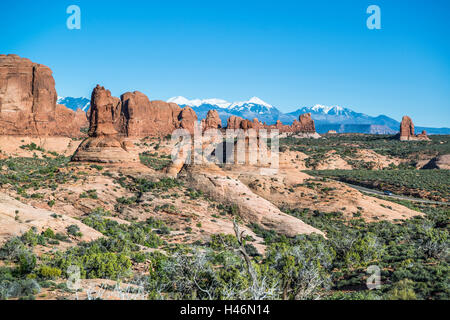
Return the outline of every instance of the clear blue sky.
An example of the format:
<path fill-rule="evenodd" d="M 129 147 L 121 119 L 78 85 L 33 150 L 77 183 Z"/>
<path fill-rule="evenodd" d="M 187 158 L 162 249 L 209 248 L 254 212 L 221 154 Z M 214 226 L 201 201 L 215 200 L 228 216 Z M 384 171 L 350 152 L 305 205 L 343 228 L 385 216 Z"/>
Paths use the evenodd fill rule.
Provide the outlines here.
<path fill-rule="evenodd" d="M 58 94 L 66 96 L 88 96 L 97 82 L 110 89 L 114 95 L 136 90 L 144 92 L 152 99 L 164 99 L 180 95 L 190 98 L 222 98 L 230 101 L 243 100 L 257 96 L 286 112 L 293 111 L 299 107 L 317 104 L 346 106 L 371 115 L 386 114 L 398 120 L 405 114 L 411 115 L 418 126 L 450 126 L 450 1 L 379 0 L 303 1 L 247 1 L 243 0 L 173 1 L 106 1 L 46 0 L 34 1 L 0 1 L 0 53 L 14 53 L 51 67 L 54 72 Z M 72 4 L 80 5 L 82 15 L 82 30 L 67 30 L 66 25 L 66 8 Z M 366 8 L 374 3 L 381 8 L 382 30 L 368 30 Z"/>

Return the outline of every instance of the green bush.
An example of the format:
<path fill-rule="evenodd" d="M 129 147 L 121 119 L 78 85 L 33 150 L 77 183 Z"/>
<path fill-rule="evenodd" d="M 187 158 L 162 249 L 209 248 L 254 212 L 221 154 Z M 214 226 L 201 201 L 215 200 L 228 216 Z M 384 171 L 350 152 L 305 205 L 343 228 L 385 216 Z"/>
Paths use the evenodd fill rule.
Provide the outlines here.
<path fill-rule="evenodd" d="M 62 273 L 61 269 L 47 266 L 41 266 L 38 272 L 39 276 L 45 279 L 55 279 L 60 277 Z"/>
<path fill-rule="evenodd" d="M 81 237 L 82 235 L 81 231 L 80 233 L 80 228 L 76 225 L 75 224 L 68 226 L 66 229 L 68 234 L 77 237 Z"/>

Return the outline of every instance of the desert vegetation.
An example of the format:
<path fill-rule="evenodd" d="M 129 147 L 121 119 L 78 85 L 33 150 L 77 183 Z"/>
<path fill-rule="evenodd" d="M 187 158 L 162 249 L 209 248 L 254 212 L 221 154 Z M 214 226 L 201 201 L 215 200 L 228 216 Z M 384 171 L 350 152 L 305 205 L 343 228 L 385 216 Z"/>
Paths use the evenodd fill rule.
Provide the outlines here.
<path fill-rule="evenodd" d="M 313 169 L 318 162 L 325 159 L 328 152 L 334 152 L 344 159 L 349 160 L 354 169 L 372 169 L 373 165 L 363 158 L 361 159 L 355 159 L 355 155 L 362 150 L 369 150 L 386 157 L 402 161 L 397 165 L 391 165 L 391 169 L 400 168 L 415 168 L 421 160 L 427 159 L 428 160 L 436 156 L 450 153 L 450 136 L 446 135 L 440 135 L 430 136 L 431 141 L 412 141 L 405 143 L 398 140 L 395 136 L 383 135 L 345 134 L 343 135 L 328 135 L 321 139 L 298 139 L 291 137 L 285 138 L 280 140 L 280 148 L 295 150 L 304 153 L 310 157 L 307 160 L 307 167 Z"/>
<path fill-rule="evenodd" d="M 329 300 L 366 299 L 449 299 L 448 279 L 449 275 L 448 252 L 449 245 L 448 206 L 412 202 L 386 198 L 425 215 L 405 220 L 384 221 L 375 219 L 369 222 L 360 215 L 366 208 L 360 208 L 350 217 L 339 211 L 323 212 L 314 208 L 278 207 L 281 211 L 323 232 L 327 236 L 299 234 L 289 237 L 255 222 L 242 219 L 236 203 L 223 203 L 190 185 L 188 179 L 170 178 L 161 174 L 170 161 L 167 155 L 154 150 L 141 153 L 140 161 L 159 174 L 133 174 L 120 171 L 103 164 L 74 164 L 66 157 L 46 154 L 29 158 L 5 158 L 1 160 L 0 189 L 18 200 L 54 210 L 52 218 L 56 224 L 63 220 L 61 213 L 68 206 L 76 206 L 75 220 L 63 227 L 29 228 L 17 236 L 4 240 L 0 247 L 0 299 L 94 299 L 90 285 L 94 283 L 112 291 L 123 285 L 143 299 L 325 299 Z M 382 136 L 348 135 L 317 140 L 287 138 L 282 141 L 283 151 L 296 150 L 308 155 L 307 168 L 312 168 L 333 150 L 360 170 L 306 170 L 311 177 L 283 191 L 292 194 L 300 187 L 323 196 L 337 191 L 338 185 L 328 186 L 325 181 L 332 179 L 429 199 L 448 200 L 449 170 L 417 170 L 413 162 L 422 157 L 448 152 L 447 136 L 433 137 L 430 142 L 413 142 L 404 144 Z M 403 164 L 388 166 L 381 170 L 376 170 L 352 157 L 358 148 L 366 148 L 389 157 L 401 159 Z M 381 288 L 370 291 L 366 283 L 371 274 L 367 269 L 374 266 L 380 270 Z M 86 231 L 79 226 L 84 226 L 96 231 L 101 236 L 89 241 L 81 241 Z M 69 285 L 73 278 L 73 267 L 80 272 L 81 286 L 78 290 Z M 19 209 L 15 214 L 17 225 L 24 225 L 22 213 Z M 262 181 L 254 181 L 255 185 L 262 185 Z M 98 180 L 95 188 L 90 184 Z"/>
<path fill-rule="evenodd" d="M 348 183 L 364 186 L 382 191 L 390 191 L 399 194 L 441 201 L 447 201 L 450 197 L 450 187 L 448 182 L 450 181 L 450 174 L 449 170 L 381 170 L 377 171 L 369 170 L 323 170 L 319 171 L 305 171 L 313 176 L 319 176 L 327 178 L 331 178 Z"/>

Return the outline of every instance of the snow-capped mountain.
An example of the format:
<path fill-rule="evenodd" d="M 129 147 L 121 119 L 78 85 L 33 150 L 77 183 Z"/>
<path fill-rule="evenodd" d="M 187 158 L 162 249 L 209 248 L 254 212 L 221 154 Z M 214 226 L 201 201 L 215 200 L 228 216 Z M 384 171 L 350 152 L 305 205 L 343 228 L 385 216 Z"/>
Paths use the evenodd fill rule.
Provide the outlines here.
<path fill-rule="evenodd" d="M 318 104 L 311 107 L 303 107 L 288 114 L 297 117 L 304 113 L 311 113 L 312 118 L 315 122 L 317 131 L 320 133 L 324 133 L 330 130 L 334 130 L 340 133 L 354 132 L 358 133 L 385 134 L 396 134 L 399 130 L 400 122 L 385 115 L 380 115 L 375 117 L 367 115 L 363 113 L 359 113 L 349 108 L 338 106 L 326 106 Z M 430 134 L 450 134 L 450 128 L 438 128 L 420 127 L 416 126 L 416 133 L 425 130 Z"/>
<path fill-rule="evenodd" d="M 292 116 L 286 115 L 278 110 L 277 108 L 257 97 L 253 97 L 246 101 L 231 102 L 221 99 L 214 98 L 212 99 L 196 99 L 190 100 L 184 97 L 177 97 L 171 98 L 166 101 L 177 103 L 180 107 L 189 106 L 196 112 L 199 118 L 205 118 L 208 111 L 215 108 L 218 112 L 224 126 L 228 118 L 233 115 L 238 116 L 252 120 L 252 119 L 257 118 L 261 121 L 270 124 L 274 123 L 278 120 L 288 123 L 294 120 Z"/>
<path fill-rule="evenodd" d="M 86 112 L 89 110 L 90 104 L 90 99 L 83 97 L 76 98 L 72 97 L 58 97 L 57 102 L 57 104 L 65 105 L 66 107 L 75 111 L 78 109 L 80 109 Z"/>
<path fill-rule="evenodd" d="M 176 103 L 181 106 L 199 107 L 203 105 L 208 105 L 217 107 L 223 109 L 242 111 L 245 110 L 252 110 L 262 113 L 266 112 L 274 107 L 257 97 L 253 97 L 247 101 L 235 102 L 231 103 L 225 100 L 219 99 L 214 98 L 201 100 L 202 99 L 196 99 L 190 100 L 181 96 L 168 99 L 167 102 L 171 102 Z"/>
<path fill-rule="evenodd" d="M 338 106 L 326 106 L 318 104 L 310 107 L 303 107 L 289 114 L 296 117 L 304 113 L 311 113 L 311 117 L 315 120 L 317 130 L 322 133 L 331 130 L 343 133 L 348 132 L 368 133 L 387 134 L 393 134 L 398 132 L 399 122 L 386 116 L 371 117 L 365 114 L 356 112 L 349 108 Z"/>
<path fill-rule="evenodd" d="M 177 97 L 174 97 L 167 100 L 167 102 L 170 102 L 175 103 L 181 106 L 200 107 L 198 106 L 205 105 L 212 105 L 217 106 L 221 108 L 227 108 L 232 104 L 222 99 L 209 99 L 199 100 L 201 99 L 188 100 L 187 98 L 180 96 Z"/>
<path fill-rule="evenodd" d="M 362 113 L 358 113 L 348 108 L 343 107 L 339 106 L 326 106 L 318 104 L 311 107 L 303 107 L 293 112 L 289 113 L 290 114 L 296 116 L 296 117 L 301 114 L 306 113 L 310 113 L 322 119 L 328 119 L 332 121 L 335 120 L 340 122 L 341 121 L 348 118 L 349 119 L 357 117 L 358 118 L 363 118 L 365 119 L 370 117 Z"/>
<path fill-rule="evenodd" d="M 232 103 L 222 99 L 198 99 L 190 100 L 184 97 L 177 97 L 167 100 L 170 102 L 174 102 L 182 107 L 187 106 L 192 107 L 200 119 L 205 118 L 207 113 L 211 109 L 217 109 L 224 126 L 229 116 L 234 115 L 249 119 L 258 118 L 259 120 L 268 124 L 274 124 L 278 119 L 286 124 L 290 124 L 302 114 L 307 113 L 311 113 L 312 118 L 316 124 L 317 133 L 325 133 L 330 130 L 334 130 L 340 133 L 352 132 L 357 133 L 380 134 L 394 134 L 398 132 L 400 124 L 399 122 L 385 115 L 374 117 L 353 110 L 342 106 L 327 106 L 319 104 L 312 106 L 300 108 L 293 112 L 285 114 L 280 111 L 274 106 L 256 97 L 251 98 L 247 101 L 236 102 Z M 416 131 L 426 130 L 431 134 L 450 134 L 450 128 L 432 128 L 416 127 Z"/>
<path fill-rule="evenodd" d="M 231 102 L 221 99 L 214 98 L 210 99 L 195 99 L 191 100 L 181 96 L 168 99 L 167 101 L 175 103 L 182 107 L 189 106 L 195 111 L 199 119 L 205 118 L 209 110 L 213 109 L 217 110 L 222 121 L 222 125 L 226 127 L 227 119 L 233 115 L 252 120 L 256 118 L 260 121 L 269 124 L 274 124 L 278 119 L 286 124 L 290 124 L 302 114 L 306 113 L 310 113 L 316 125 L 316 129 L 318 133 L 325 133 L 330 130 L 334 130 L 340 133 L 349 133 L 396 134 L 399 130 L 400 122 L 384 115 L 374 117 L 361 113 L 359 113 L 349 108 L 338 106 L 327 106 L 318 104 L 313 106 L 306 107 L 302 107 L 291 113 L 284 113 L 272 105 L 257 97 L 253 97 L 247 101 Z M 80 109 L 87 112 L 90 106 L 90 101 L 88 98 L 58 97 L 57 104 L 62 104 L 73 110 Z M 425 130 L 430 134 L 450 134 L 450 128 L 436 128 L 420 127 L 416 126 L 416 131 L 419 132 Z"/>

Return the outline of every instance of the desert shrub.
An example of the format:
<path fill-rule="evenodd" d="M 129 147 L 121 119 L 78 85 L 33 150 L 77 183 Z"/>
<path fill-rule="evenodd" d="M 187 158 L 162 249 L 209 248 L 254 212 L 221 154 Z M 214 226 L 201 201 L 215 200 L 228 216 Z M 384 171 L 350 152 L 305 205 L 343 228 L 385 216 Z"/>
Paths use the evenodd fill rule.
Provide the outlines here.
<path fill-rule="evenodd" d="M 158 171 L 163 169 L 170 165 L 171 161 L 170 156 L 168 158 L 163 156 L 161 156 L 156 153 L 154 153 L 144 152 L 139 155 L 140 161 L 143 164 L 153 169 Z M 155 150 L 157 149 L 155 146 Z"/>
<path fill-rule="evenodd" d="M 85 192 L 82 192 L 79 197 L 82 198 L 98 199 L 97 191 L 93 189 L 91 190 L 89 190 Z"/>
<path fill-rule="evenodd" d="M 390 300 L 415 300 L 417 299 L 416 295 L 414 291 L 414 282 L 408 279 L 403 279 L 393 285 L 392 289 L 387 293 L 386 298 Z"/>
<path fill-rule="evenodd" d="M 54 232 L 51 228 L 47 228 L 42 234 L 44 237 L 54 239 L 56 238 L 56 236 Z"/>
<path fill-rule="evenodd" d="M 14 278 L 11 274 L 7 275 L 4 272 L 3 275 L 0 269 L 0 299 L 4 300 L 5 299 L 19 298 L 24 299 L 34 299 L 34 295 L 38 294 L 40 292 L 41 288 L 37 281 L 33 279 L 20 279 Z"/>
<path fill-rule="evenodd" d="M 42 232 L 42 236 L 46 238 L 51 239 L 57 240 L 59 241 L 70 242 L 70 241 L 67 236 L 61 233 L 55 233 L 51 228 L 47 228 L 46 230 Z"/>
<path fill-rule="evenodd" d="M 39 276 L 45 279 L 55 279 L 60 277 L 62 273 L 61 269 L 57 268 L 51 267 L 44 265 L 45 266 L 41 266 L 38 271 Z"/>
<path fill-rule="evenodd" d="M 182 185 L 182 182 L 176 179 L 168 178 L 162 178 L 158 181 L 151 181 L 146 179 L 140 178 L 134 180 L 134 186 L 131 188 L 133 189 L 140 193 L 143 193 L 151 191 L 167 191 L 172 188 L 178 187 Z"/>
<path fill-rule="evenodd" d="M 81 237 L 82 235 L 81 231 L 80 233 L 80 228 L 76 225 L 75 224 L 68 226 L 66 229 L 68 234 L 77 237 Z"/>
<path fill-rule="evenodd" d="M 330 270 L 335 254 L 326 244 L 323 240 L 315 236 L 303 237 L 297 239 L 310 239 L 310 241 L 297 241 L 294 246 L 284 243 L 274 243 L 268 249 L 267 257 L 269 269 L 277 273 L 281 280 L 281 286 L 284 299 L 315 299 L 320 297 L 323 289 L 328 289 L 331 285 L 331 277 Z"/>
<path fill-rule="evenodd" d="M 102 171 L 103 170 L 103 166 L 98 165 L 94 164 L 90 166 L 90 167 L 99 171 Z"/>
<path fill-rule="evenodd" d="M 47 261 L 48 265 L 62 270 L 64 275 L 67 275 L 66 272 L 69 267 L 73 265 L 80 267 L 80 273 L 82 278 L 87 278 L 92 279 L 96 278 L 113 279 L 118 279 L 129 274 L 131 266 L 131 261 L 127 254 L 112 252 L 118 247 L 113 247 L 106 241 L 95 241 L 90 243 L 85 243 L 77 247 L 72 248 L 64 252 L 58 252 L 51 260 Z M 121 250 L 125 249 L 121 246 Z"/>
<path fill-rule="evenodd" d="M 67 181 L 77 179 L 71 172 L 59 169 L 66 167 L 70 159 L 60 156 L 55 158 L 45 158 L 41 159 L 37 158 L 12 158 L 0 160 L 0 166 L 6 168 L 0 176 L 0 186 L 7 184 L 11 185 L 12 189 L 16 190 L 20 196 L 29 197 L 26 190 L 37 190 L 41 188 L 48 188 L 55 191 L 59 184 L 67 183 Z"/>
<path fill-rule="evenodd" d="M 441 230 L 429 228 L 424 230 L 423 229 L 414 236 L 417 245 L 424 255 L 428 258 L 442 259 L 448 257 L 450 241 L 449 234 L 447 230 Z"/>
<path fill-rule="evenodd" d="M 45 152 L 45 151 L 42 147 L 38 146 L 33 142 L 27 145 L 23 145 L 19 147 L 22 149 L 32 151 L 38 151 Z"/>
<path fill-rule="evenodd" d="M 18 262 L 18 270 L 20 274 L 28 274 L 32 272 L 36 266 L 37 259 L 36 257 L 31 251 L 25 250 L 18 254 L 17 258 Z"/>
<path fill-rule="evenodd" d="M 370 264 L 374 264 L 381 258 L 383 247 L 379 243 L 376 237 L 371 234 L 367 234 L 366 236 L 358 238 L 349 248 L 348 246 L 344 256 L 344 260 L 347 266 L 351 268 L 357 268 L 366 267 Z"/>
<path fill-rule="evenodd" d="M 18 257 L 19 254 L 27 250 L 26 246 L 25 245 L 19 237 L 13 237 L 4 244 L 2 248 L 0 248 L 0 259 L 2 260 L 17 261 Z"/>
<path fill-rule="evenodd" d="M 144 222 L 136 222 L 129 225 L 123 224 L 119 224 L 117 221 L 111 220 L 95 214 L 91 214 L 87 218 L 83 219 L 83 223 L 93 228 L 107 236 L 118 239 L 121 239 L 132 243 L 154 248 L 155 248 L 162 244 L 162 241 L 154 231 L 154 229 L 161 228 L 165 226 L 164 222 L 153 219 L 148 219 Z"/>
<path fill-rule="evenodd" d="M 239 243 L 234 235 L 226 234 L 213 234 L 208 244 L 211 249 L 216 250 L 223 250 L 228 248 L 232 248 L 236 249 L 239 247 Z"/>
<path fill-rule="evenodd" d="M 360 219 L 345 220 L 341 215 L 308 210 L 285 210 L 286 212 L 327 233 L 326 245 L 332 249 L 336 254 L 332 262 L 332 289 L 336 291 L 345 290 L 344 298 L 352 299 L 365 296 L 369 294 L 365 284 L 364 274 L 367 266 L 373 264 L 379 266 L 382 270 L 382 290 L 378 291 L 374 297 L 388 298 L 388 293 L 392 290 L 394 285 L 405 279 L 411 280 L 414 293 L 418 299 L 447 299 L 450 294 L 447 281 L 450 271 L 447 259 L 448 249 L 448 209 L 445 205 L 439 206 L 401 201 L 402 204 L 427 214 L 423 217 L 417 217 L 398 223 L 383 221 L 367 223 Z M 286 239 L 291 246 L 296 239 Z M 336 299 L 338 295 L 324 298 Z M 278 238 L 274 243 L 282 241 Z"/>
<path fill-rule="evenodd" d="M 116 200 L 119 204 L 126 205 L 130 205 L 136 203 L 138 199 L 136 199 L 138 198 L 134 196 L 132 197 L 128 197 L 130 198 L 125 197 L 121 197 L 116 199 Z"/>
<path fill-rule="evenodd" d="M 36 229 L 35 228 L 31 228 L 31 229 L 22 235 L 21 238 L 20 238 L 23 243 L 32 246 L 40 245 L 44 245 L 46 244 L 46 240 L 44 235 L 40 235 L 38 234 Z"/>

